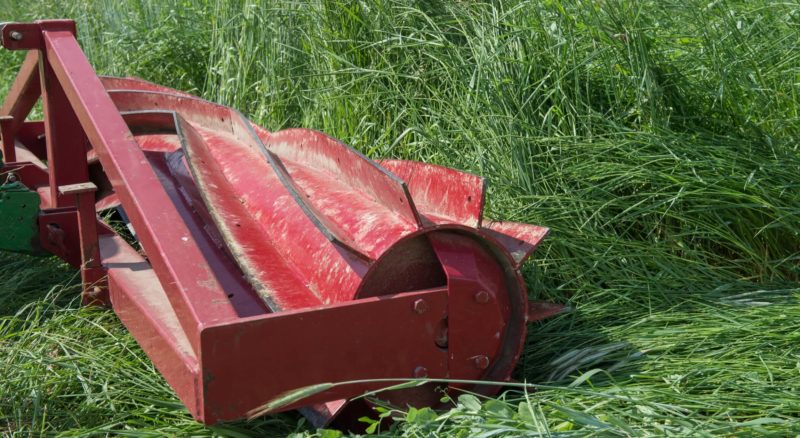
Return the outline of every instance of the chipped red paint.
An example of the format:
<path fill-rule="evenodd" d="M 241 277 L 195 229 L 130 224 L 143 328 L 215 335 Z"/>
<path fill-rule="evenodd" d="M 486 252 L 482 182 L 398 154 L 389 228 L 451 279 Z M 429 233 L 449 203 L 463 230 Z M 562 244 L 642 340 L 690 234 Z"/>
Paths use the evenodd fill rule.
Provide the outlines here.
<path fill-rule="evenodd" d="M 432 164 L 401 160 L 381 160 L 380 165 L 407 182 L 413 199 L 424 218 L 433 223 L 456 223 L 475 228 L 481 225 L 485 193 L 485 182 L 482 177 Z"/>
<path fill-rule="evenodd" d="M 87 301 L 105 301 L 106 286 L 112 307 L 196 419 L 208 423 L 239 418 L 285 391 L 319 383 L 361 379 L 427 377 L 507 381 L 519 357 L 529 321 L 561 311 L 561 306 L 529 305 L 519 267 L 548 231 L 540 226 L 483 220 L 485 185 L 482 177 L 430 164 L 391 160 L 375 163 L 348 146 L 317 131 L 297 128 L 272 133 L 255 125 L 235 110 L 139 79 L 97 77 L 74 39 L 74 24 L 64 20 L 6 24 L 1 33 L 6 49 L 32 49 L 0 113 L 4 149 L 19 177 L 41 197 L 40 237 L 43 248 L 82 269 Z M 317 426 L 339 415 L 348 419 L 367 407 L 362 403 L 348 411 L 347 399 L 383 384 L 338 386 L 283 408 L 301 408 Z M 98 219 L 94 211 L 122 206 L 144 251 L 141 255 Z M 384 395 L 396 404 L 437 405 L 441 394 L 430 384 Z M 22 123 L 40 94 L 45 103 L 45 121 Z M 486 394 L 499 390 L 493 386 L 451 385 Z M 9 40 L 11 30 L 22 33 L 23 40 Z"/>
<path fill-rule="evenodd" d="M 549 232 L 549 228 L 533 225 L 513 222 L 491 221 L 483 227 L 484 232 L 488 235 L 498 240 L 506 249 L 513 258 L 517 266 L 521 265 L 533 252 L 539 244 Z"/>

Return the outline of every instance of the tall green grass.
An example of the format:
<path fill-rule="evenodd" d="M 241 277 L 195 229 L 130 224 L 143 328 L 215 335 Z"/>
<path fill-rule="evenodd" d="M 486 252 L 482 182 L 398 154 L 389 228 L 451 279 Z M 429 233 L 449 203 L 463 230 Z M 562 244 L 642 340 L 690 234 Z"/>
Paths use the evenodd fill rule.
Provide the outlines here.
<path fill-rule="evenodd" d="M 522 434 L 798 434 L 800 377 L 798 281 L 800 277 L 800 51 L 800 6 L 792 3 L 737 1 L 510 1 L 483 3 L 436 1 L 307 2 L 138 0 L 21 3 L 0 0 L 10 20 L 71 16 L 78 21 L 80 41 L 99 73 L 136 76 L 189 91 L 237 108 L 268 129 L 299 126 L 323 130 L 372 156 L 424 160 L 478 173 L 489 178 L 488 216 L 550 226 L 555 232 L 524 271 L 533 297 L 568 302 L 576 311 L 532 327 L 516 378 L 556 387 L 528 393 L 509 392 L 491 401 L 453 395 L 451 412 L 386 412 L 400 420 L 387 434 L 512 436 Z M 194 423 L 111 313 L 82 309 L 68 299 L 75 286 L 46 295 L 54 284 L 68 284 L 72 274 L 53 261 L 1 256 L 0 377 L 0 428 L 21 433 L 212 434 Z M 286 434 L 297 429 L 298 416 L 284 415 L 217 429 L 215 433 Z M 8 86 L 21 55 L 2 53 L 3 88 Z"/>

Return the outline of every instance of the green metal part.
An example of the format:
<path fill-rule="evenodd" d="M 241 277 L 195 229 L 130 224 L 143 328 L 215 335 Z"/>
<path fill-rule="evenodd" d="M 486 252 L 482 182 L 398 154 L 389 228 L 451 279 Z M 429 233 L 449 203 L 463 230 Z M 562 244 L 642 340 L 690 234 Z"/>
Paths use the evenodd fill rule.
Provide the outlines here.
<path fill-rule="evenodd" d="M 39 243 L 37 219 L 39 214 L 39 204 L 40 200 L 37 192 L 29 190 L 25 185 L 17 181 L 7 182 L 0 186 L 0 250 L 32 254 L 42 254 Z"/>

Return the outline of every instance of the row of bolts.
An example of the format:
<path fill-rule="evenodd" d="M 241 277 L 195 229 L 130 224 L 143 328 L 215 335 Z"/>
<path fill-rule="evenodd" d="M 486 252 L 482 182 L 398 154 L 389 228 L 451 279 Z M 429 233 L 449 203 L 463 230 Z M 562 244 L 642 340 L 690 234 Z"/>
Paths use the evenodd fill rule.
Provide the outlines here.
<path fill-rule="evenodd" d="M 473 359 L 475 366 L 479 369 L 483 370 L 489 367 L 490 361 L 489 357 L 485 355 L 479 355 Z M 413 304 L 413 309 L 416 314 L 424 314 L 428 309 L 428 305 L 426 301 L 422 299 L 416 299 Z M 486 291 L 482 290 L 475 293 L 474 298 L 477 303 L 484 304 L 490 301 L 490 294 Z M 418 365 L 415 369 L 413 374 L 415 378 L 422 378 L 427 377 L 427 368 Z"/>

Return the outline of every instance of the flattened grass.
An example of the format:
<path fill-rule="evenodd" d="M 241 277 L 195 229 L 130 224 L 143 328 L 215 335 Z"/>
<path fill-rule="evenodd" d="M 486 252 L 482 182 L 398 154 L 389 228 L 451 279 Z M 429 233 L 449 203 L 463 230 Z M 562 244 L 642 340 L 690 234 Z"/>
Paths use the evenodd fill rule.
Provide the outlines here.
<path fill-rule="evenodd" d="M 616 434 L 733 435 L 798 433 L 800 382 L 798 281 L 800 277 L 800 119 L 798 112 L 800 6 L 788 3 L 736 1 L 474 2 L 272 2 L 223 0 L 194 2 L 150 1 L 9 4 L 5 9 L 17 20 L 68 15 L 78 20 L 81 43 L 100 73 L 138 76 L 236 107 L 269 130 L 298 125 L 323 130 L 374 157 L 419 159 L 479 173 L 490 179 L 487 216 L 551 226 L 553 233 L 524 270 L 533 297 L 569 303 L 576 310 L 532 327 L 516 378 L 557 387 L 528 393 L 509 392 L 491 401 L 453 395 L 453 411 L 439 414 L 414 410 L 386 413 L 402 420 L 385 434 L 483 436 Z M 22 433 L 109 434 L 287 434 L 297 429 L 298 416 L 284 415 L 208 431 L 194 423 L 111 313 L 76 307 L 73 274 L 53 261 L 1 256 L 0 338 L 0 398 L 0 427 Z M 7 88 L 20 55 L 2 53 Z M 44 296 L 56 284 L 67 287 Z"/>

